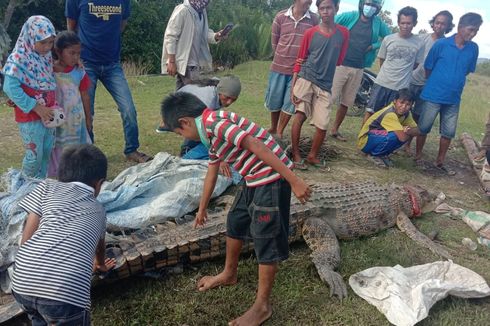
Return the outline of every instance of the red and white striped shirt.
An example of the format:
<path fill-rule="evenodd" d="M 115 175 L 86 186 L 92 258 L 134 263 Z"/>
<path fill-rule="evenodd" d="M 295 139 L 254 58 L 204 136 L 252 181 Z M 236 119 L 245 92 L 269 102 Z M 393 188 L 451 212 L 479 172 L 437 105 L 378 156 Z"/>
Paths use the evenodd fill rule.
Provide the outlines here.
<path fill-rule="evenodd" d="M 264 185 L 276 181 L 282 176 L 257 157 L 254 153 L 242 147 L 241 143 L 246 136 L 249 135 L 263 142 L 290 170 L 293 166 L 292 162 L 268 131 L 262 128 L 253 122 L 232 112 L 219 110 L 217 111 L 206 109 L 203 113 L 203 122 L 207 137 L 210 142 L 210 164 L 218 164 L 223 161 L 231 165 L 245 179 L 247 186 L 252 187 Z"/>

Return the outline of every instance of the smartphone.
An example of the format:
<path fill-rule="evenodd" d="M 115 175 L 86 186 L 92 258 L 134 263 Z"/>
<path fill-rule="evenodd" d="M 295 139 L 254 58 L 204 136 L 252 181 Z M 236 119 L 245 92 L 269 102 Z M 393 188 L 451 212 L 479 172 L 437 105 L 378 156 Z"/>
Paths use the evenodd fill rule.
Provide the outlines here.
<path fill-rule="evenodd" d="M 226 35 L 233 29 L 234 25 L 233 23 L 228 23 L 223 29 L 221 33 L 221 35 Z"/>

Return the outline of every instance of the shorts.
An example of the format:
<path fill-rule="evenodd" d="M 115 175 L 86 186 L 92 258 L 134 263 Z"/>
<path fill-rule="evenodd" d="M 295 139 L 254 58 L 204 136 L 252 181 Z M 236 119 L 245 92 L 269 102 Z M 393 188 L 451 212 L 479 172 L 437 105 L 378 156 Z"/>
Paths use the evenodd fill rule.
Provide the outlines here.
<path fill-rule="evenodd" d="M 333 102 L 331 94 L 327 91 L 322 89 L 311 82 L 300 77 L 297 80 L 294 86 L 293 93 L 301 102 L 296 106 L 296 110 L 304 113 L 307 117 L 311 118 L 311 124 L 322 130 L 327 130 L 331 110 Z"/>
<path fill-rule="evenodd" d="M 382 109 L 392 102 L 395 98 L 398 92 L 394 90 L 381 86 L 375 83 L 372 88 L 370 97 L 366 108 L 366 112 L 374 113 Z"/>
<path fill-rule="evenodd" d="M 292 75 L 287 75 L 271 71 L 269 74 L 268 86 L 265 97 L 265 107 L 271 112 L 276 112 L 281 111 L 289 115 L 293 115 L 295 112 L 295 108 L 291 100 L 291 89 Z"/>
<path fill-rule="evenodd" d="M 455 137 L 456 133 L 457 123 L 459 112 L 459 104 L 439 104 L 428 101 L 425 101 L 421 116 L 419 117 L 418 126 L 421 134 L 425 135 L 430 133 L 431 129 L 438 114 L 440 115 L 440 135 L 446 138 L 451 139 Z"/>
<path fill-rule="evenodd" d="M 368 139 L 366 145 L 360 150 L 363 152 L 372 156 L 378 157 L 379 156 L 386 156 L 391 154 L 405 143 L 399 140 L 394 131 L 388 132 L 384 130 L 374 130 L 368 132 Z"/>
<path fill-rule="evenodd" d="M 280 262 L 288 258 L 289 252 L 289 247 L 288 243 L 291 188 L 288 182 L 281 179 L 265 185 L 256 187 L 247 187 L 243 181 L 241 183 L 233 204 L 228 214 L 227 221 L 227 236 L 235 239 L 246 240 L 253 240 L 255 252 L 259 264 L 264 264 Z"/>
<path fill-rule="evenodd" d="M 424 104 L 425 101 L 420 98 L 420 95 L 423 89 L 424 85 L 420 85 L 410 84 L 409 89 L 413 96 L 414 100 L 414 104 L 411 110 L 412 114 L 416 116 L 416 117 L 420 117 Z"/>
<path fill-rule="evenodd" d="M 363 68 L 355 68 L 344 66 L 338 66 L 336 69 L 333 81 L 332 89 L 332 93 L 333 101 L 336 102 L 339 100 L 341 105 L 348 107 L 352 107 L 354 105 L 357 92 L 361 84 L 363 73 Z"/>

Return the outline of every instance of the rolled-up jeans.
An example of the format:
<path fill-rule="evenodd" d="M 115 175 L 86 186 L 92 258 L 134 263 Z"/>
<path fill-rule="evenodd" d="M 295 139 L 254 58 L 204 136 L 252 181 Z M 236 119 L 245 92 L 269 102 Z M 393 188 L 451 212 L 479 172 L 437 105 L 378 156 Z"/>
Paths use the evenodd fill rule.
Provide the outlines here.
<path fill-rule="evenodd" d="M 124 155 L 136 151 L 139 147 L 139 135 L 136 109 L 134 104 L 129 86 L 120 63 L 100 64 L 84 62 L 84 67 L 91 81 L 89 92 L 91 103 L 91 108 L 92 120 L 94 116 L 94 106 L 97 81 L 100 81 L 111 95 L 116 103 L 121 116 L 125 141 Z M 92 131 L 90 135 L 94 142 L 94 136 Z"/>

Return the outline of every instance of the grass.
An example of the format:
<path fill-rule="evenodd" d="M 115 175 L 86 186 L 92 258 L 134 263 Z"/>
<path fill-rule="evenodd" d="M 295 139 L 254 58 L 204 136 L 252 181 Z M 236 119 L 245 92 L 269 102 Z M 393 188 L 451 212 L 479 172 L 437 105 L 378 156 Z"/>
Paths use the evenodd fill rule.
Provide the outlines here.
<path fill-rule="evenodd" d="M 257 282 L 257 265 L 253 255 L 245 255 L 239 262 L 239 283 L 233 287 L 222 288 L 206 293 L 195 292 L 195 283 L 203 275 L 220 271 L 223 266 L 223 258 L 190 268 L 178 275 L 169 275 L 159 280 L 137 277 L 93 289 L 93 325 L 221 325 L 244 312 L 253 301 Z M 388 325 L 386 318 L 372 306 L 349 290 L 349 297 L 341 303 L 337 299 L 329 297 L 329 288 L 319 278 L 309 256 L 310 251 L 304 243 L 292 244 L 290 258 L 282 264 L 273 291 L 273 317 L 265 325 Z M 447 157 L 458 167 L 458 176 L 451 178 L 436 178 L 421 173 L 415 169 L 409 158 L 398 156 L 394 157 L 397 168 L 386 171 L 377 169 L 357 155 L 354 142 L 361 120 L 355 117 L 348 117 L 342 127 L 342 132 L 350 139 L 345 144 L 328 139 L 326 144 L 342 151 L 340 157 L 330 163 L 333 172 L 324 174 L 312 171 L 300 174 L 310 181 L 341 182 L 371 179 L 383 183 L 414 183 L 432 190 L 445 191 L 450 205 L 476 210 L 490 211 L 490 205 L 481 195 L 477 180 L 468 166 L 464 151 L 456 140 L 453 144 Z M 439 258 L 410 240 L 398 230 L 390 229 L 372 237 L 341 242 L 342 260 L 339 272 L 346 282 L 350 275 L 372 266 L 411 266 L 435 261 Z M 151 154 L 164 150 L 177 155 L 181 139 L 175 134 L 156 134 L 154 130 L 159 121 L 159 105 L 164 95 L 174 90 L 174 79 L 167 77 L 134 77 L 129 80 L 139 117 L 141 151 Z M 474 252 L 467 251 L 461 244 L 462 237 L 475 239 L 475 235 L 462 221 L 431 213 L 414 222 L 424 234 L 437 229 L 444 244 L 452 250 L 455 262 L 471 269 L 490 281 L 490 250 L 480 247 Z M 103 87 L 98 88 L 96 103 L 95 131 L 97 145 L 107 154 L 110 164 L 110 179 L 130 165 L 122 156 L 123 142 L 121 122 L 115 104 Z M 269 62 L 250 62 L 236 67 L 232 72 L 241 77 L 243 93 L 231 109 L 265 126 L 269 126 L 269 116 L 263 107 L 264 92 L 266 87 Z M 490 299 L 469 299 L 448 298 L 435 305 L 421 325 L 479 325 L 490 324 Z M 490 77 L 471 75 L 464 93 L 459 122 L 458 134 L 466 130 L 480 140 L 490 103 Z M 2 123 L 0 138 L 4 155 L 0 156 L 0 172 L 4 172 L 10 167 L 20 168 L 23 151 L 10 107 L 1 107 L 0 116 Z M 434 161 L 437 149 L 437 133 L 433 132 L 427 142 L 426 158 Z"/>

